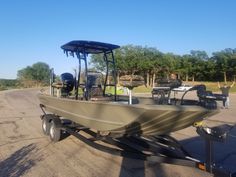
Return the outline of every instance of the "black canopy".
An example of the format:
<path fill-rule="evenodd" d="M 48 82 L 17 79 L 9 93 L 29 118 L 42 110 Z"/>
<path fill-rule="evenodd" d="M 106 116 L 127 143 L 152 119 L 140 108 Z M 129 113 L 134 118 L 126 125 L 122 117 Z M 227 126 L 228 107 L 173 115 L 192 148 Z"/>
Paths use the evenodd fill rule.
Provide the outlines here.
<path fill-rule="evenodd" d="M 75 52 L 91 54 L 95 54 L 107 52 L 111 51 L 120 47 L 120 46 L 112 44 L 99 42 L 91 41 L 77 40 L 66 43 L 60 47 L 66 52 Z"/>

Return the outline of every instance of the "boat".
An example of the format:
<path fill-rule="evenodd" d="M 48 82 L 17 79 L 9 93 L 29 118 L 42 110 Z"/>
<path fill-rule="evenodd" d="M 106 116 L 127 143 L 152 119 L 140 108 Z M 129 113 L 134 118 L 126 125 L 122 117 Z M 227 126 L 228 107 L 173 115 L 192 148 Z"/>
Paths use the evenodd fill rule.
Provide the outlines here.
<path fill-rule="evenodd" d="M 66 55 L 69 56 L 77 57 L 79 62 L 79 68 L 76 78 L 72 75 L 68 73 L 64 73 L 61 83 L 54 83 L 53 78 L 51 80 L 51 88 L 50 94 L 40 93 L 38 96 L 42 110 L 52 113 L 61 119 L 67 119 L 74 123 L 83 127 L 105 133 L 111 136 L 127 136 L 138 135 L 142 136 L 161 135 L 168 134 L 175 131 L 180 130 L 193 125 L 202 120 L 218 113 L 219 109 L 210 109 L 199 101 L 194 101 L 187 104 L 183 101 L 179 104 L 159 104 L 158 100 L 157 100 L 152 97 L 137 97 L 130 94 L 129 96 L 117 94 L 117 77 L 116 64 L 113 51 L 119 48 L 119 46 L 112 44 L 92 41 L 76 40 L 67 43 L 61 47 Z M 99 80 L 98 74 L 90 72 L 88 68 L 88 55 L 97 54 L 102 55 L 106 66 L 106 74 Z M 143 83 L 142 79 L 139 81 L 131 76 L 131 79 L 123 81 L 123 86 L 128 87 L 131 94 L 132 88 Z M 114 94 L 108 94 L 107 92 L 107 87 L 114 87 Z M 71 90 L 75 90 L 75 95 L 71 95 Z M 113 82 L 109 84 L 109 76 Z M 100 82 L 104 79 L 104 83 Z M 54 93 L 56 89 L 57 94 Z M 202 101 L 209 101 L 208 99 Z M 82 80 L 82 74 L 84 78 Z"/>

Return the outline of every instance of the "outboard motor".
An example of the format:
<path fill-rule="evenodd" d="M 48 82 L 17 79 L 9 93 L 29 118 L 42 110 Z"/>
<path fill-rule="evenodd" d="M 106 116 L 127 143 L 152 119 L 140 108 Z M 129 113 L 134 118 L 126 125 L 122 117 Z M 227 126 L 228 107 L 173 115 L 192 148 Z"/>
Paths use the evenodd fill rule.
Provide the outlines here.
<path fill-rule="evenodd" d="M 64 87 L 61 89 L 61 95 L 66 96 L 70 95 L 69 94 L 69 91 L 70 93 L 73 89 L 75 84 L 75 81 L 73 75 L 70 73 L 64 73 L 62 74 L 61 75 L 61 80 L 63 84 Z"/>

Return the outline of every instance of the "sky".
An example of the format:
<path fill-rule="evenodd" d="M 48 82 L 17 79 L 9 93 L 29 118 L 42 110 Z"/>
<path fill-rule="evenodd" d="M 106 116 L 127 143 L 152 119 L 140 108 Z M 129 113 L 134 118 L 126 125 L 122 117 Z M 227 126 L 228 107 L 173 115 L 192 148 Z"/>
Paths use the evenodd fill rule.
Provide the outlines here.
<path fill-rule="evenodd" d="M 36 1 L 28 0 L 2 0 L 0 4 L 0 78 L 13 79 L 17 78 L 17 71 L 40 61 L 48 64 L 54 69 L 56 74 L 60 74 L 64 72 L 72 72 L 78 65 L 76 58 L 66 57 L 60 47 L 67 42 L 74 40 L 88 40 L 104 42 L 120 45 L 125 45 L 129 44 L 147 46 L 156 48 L 162 52 L 169 52 L 180 55 L 187 54 L 192 50 L 205 50 L 210 56 L 213 52 L 222 50 L 226 48 L 236 48 L 236 1 L 232 0 L 126 0 L 44 0 Z"/>

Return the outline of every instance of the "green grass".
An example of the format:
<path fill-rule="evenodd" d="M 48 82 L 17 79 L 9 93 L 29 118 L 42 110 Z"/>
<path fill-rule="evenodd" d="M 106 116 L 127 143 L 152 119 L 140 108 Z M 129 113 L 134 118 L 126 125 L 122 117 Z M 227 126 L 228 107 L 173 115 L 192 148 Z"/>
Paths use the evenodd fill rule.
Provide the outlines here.
<path fill-rule="evenodd" d="M 138 87 L 136 87 L 133 89 L 134 93 L 151 93 L 152 89 L 152 87 L 140 86 Z"/>
<path fill-rule="evenodd" d="M 106 93 L 109 93 L 114 95 L 115 92 L 114 87 L 107 87 L 106 89 Z M 117 94 L 123 94 L 124 92 L 123 93 L 123 88 L 119 87 L 117 87 Z"/>
<path fill-rule="evenodd" d="M 220 92 L 219 88 L 218 87 L 218 83 L 216 82 L 182 82 L 185 84 L 194 86 L 193 85 L 203 84 L 206 85 L 208 91 L 209 90 L 210 90 L 214 92 Z M 140 87 L 135 87 L 133 90 L 134 93 L 151 93 L 152 89 L 152 87 L 138 86 Z M 236 83 L 230 90 L 231 93 L 236 93 Z M 227 85 L 231 85 L 232 83 L 233 82 L 228 82 Z M 221 82 L 220 84 L 221 86 L 225 83 Z"/>
<path fill-rule="evenodd" d="M 138 86 L 140 87 L 135 87 L 133 90 L 134 93 L 151 93 L 152 89 L 152 87 Z M 106 90 L 106 93 L 109 93 L 114 94 L 114 87 L 110 87 L 109 89 L 109 86 Z M 124 94 L 124 92 L 123 87 L 117 87 L 117 94 Z"/>

